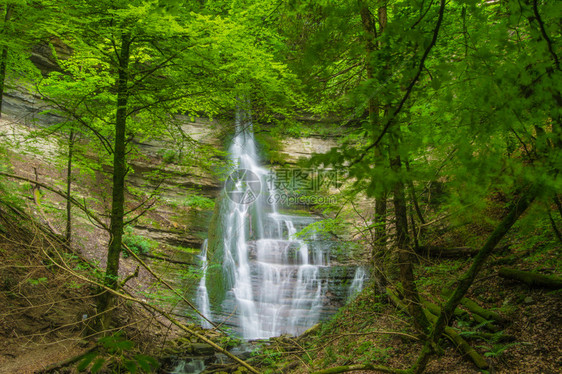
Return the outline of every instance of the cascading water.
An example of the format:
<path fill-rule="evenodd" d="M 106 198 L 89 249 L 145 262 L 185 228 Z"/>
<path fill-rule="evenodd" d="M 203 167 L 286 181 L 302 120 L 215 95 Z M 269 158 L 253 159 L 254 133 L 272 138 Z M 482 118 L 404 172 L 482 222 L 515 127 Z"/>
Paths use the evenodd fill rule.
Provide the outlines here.
<path fill-rule="evenodd" d="M 205 284 L 207 268 L 207 245 L 208 241 L 206 239 L 203 243 L 201 253 L 199 256 L 200 265 L 203 271 L 202 277 L 199 284 L 197 291 L 197 297 L 196 304 L 198 305 L 200 313 L 209 318 L 210 316 L 210 304 L 207 289 Z M 203 328 L 211 328 L 212 326 L 208 321 L 202 318 L 201 321 Z"/>
<path fill-rule="evenodd" d="M 269 171 L 258 164 L 258 158 L 251 122 L 239 114 L 237 119 L 236 133 L 229 151 L 230 158 L 236 168 L 227 181 L 226 190 L 227 198 L 222 199 L 222 238 L 218 238 L 222 253 L 223 272 L 226 279 L 226 293 L 221 305 L 221 310 L 234 312 L 230 324 L 238 327 L 240 333 L 245 339 L 266 338 L 286 333 L 297 334 L 318 321 L 323 303 L 325 288 L 322 281 L 318 276 L 320 266 L 326 265 L 324 249 L 319 246 L 312 250 L 308 244 L 296 237 L 296 231 L 313 222 L 313 218 L 286 215 L 278 213 L 277 208 L 270 198 L 275 192 L 268 182 Z M 198 302 L 201 310 L 205 315 L 207 290 L 203 280 L 198 290 Z"/>
<path fill-rule="evenodd" d="M 209 250 L 210 262 L 217 265 L 210 268 L 199 286 L 197 298 L 200 309 L 209 318 L 233 326 L 244 339 L 267 338 L 284 334 L 298 335 L 333 311 L 333 306 L 328 305 L 327 290 L 330 282 L 329 253 L 330 244 L 313 235 L 306 241 L 298 237 L 297 232 L 314 222 L 315 218 L 280 213 L 273 197 L 277 195 L 274 177 L 268 170 L 260 166 L 251 121 L 243 114 L 238 114 L 236 121 L 236 133 L 229 149 L 229 157 L 235 167 L 225 182 L 225 195 L 220 198 L 217 222 L 210 230 Z"/>
<path fill-rule="evenodd" d="M 352 299 L 354 297 L 359 293 L 361 292 L 364 286 L 364 282 L 366 281 L 368 275 L 364 268 L 360 267 L 359 266 L 356 270 L 353 280 L 349 288 L 348 295 L 348 300 Z"/>

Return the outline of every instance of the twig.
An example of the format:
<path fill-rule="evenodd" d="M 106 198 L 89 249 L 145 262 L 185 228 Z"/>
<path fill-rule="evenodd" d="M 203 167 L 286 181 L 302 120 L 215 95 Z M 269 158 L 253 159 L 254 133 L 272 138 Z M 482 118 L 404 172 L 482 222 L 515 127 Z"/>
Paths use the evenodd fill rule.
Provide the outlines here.
<path fill-rule="evenodd" d="M 37 182 L 25 177 L 20 176 L 8 173 L 0 172 L 0 175 L 6 177 L 20 180 L 35 184 L 48 190 L 68 200 L 79 208 L 83 211 L 92 219 L 104 229 L 110 231 L 106 224 L 102 222 L 99 218 L 95 217 L 88 209 L 75 199 L 69 196 L 64 192 L 58 190 L 43 183 Z"/>
<path fill-rule="evenodd" d="M 121 244 L 127 251 L 130 255 L 134 257 L 136 261 L 140 263 L 147 271 L 159 281 L 172 291 L 178 296 L 192 309 L 199 315 L 216 328 L 218 326 L 213 322 L 211 321 L 205 316 L 188 300 L 178 291 L 174 288 L 167 282 L 158 275 L 135 253 L 124 243 Z"/>
<path fill-rule="evenodd" d="M 551 39 L 550 38 L 546 32 L 543 21 L 538 10 L 537 0 L 533 0 L 533 8 L 534 14 L 539 25 L 541 32 L 542 35 L 546 42 L 548 46 L 548 49 L 555 63 L 557 69 L 560 70 L 560 64 L 559 59 L 553 48 Z"/>

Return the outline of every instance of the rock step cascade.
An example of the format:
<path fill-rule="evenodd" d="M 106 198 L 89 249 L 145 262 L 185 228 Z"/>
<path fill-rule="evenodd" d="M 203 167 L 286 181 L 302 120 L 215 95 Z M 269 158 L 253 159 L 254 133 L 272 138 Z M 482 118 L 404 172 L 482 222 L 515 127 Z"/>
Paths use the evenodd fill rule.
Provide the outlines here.
<path fill-rule="evenodd" d="M 298 235 L 299 231 L 318 220 L 314 217 L 288 214 L 282 214 L 270 197 L 276 194 L 271 182 L 272 173 L 260 165 L 250 117 L 243 113 L 239 113 L 236 120 L 236 132 L 229 150 L 229 156 L 234 168 L 226 180 L 224 195 L 218 200 L 214 222 L 209 232 L 208 267 L 205 272 L 206 278 L 200 283 L 197 298 L 202 310 L 210 307 L 209 319 L 231 326 L 244 339 L 263 339 L 285 334 L 298 335 L 335 312 L 347 298 L 350 293 L 350 284 L 359 289 L 360 276 L 354 283 L 355 268 L 330 265 L 330 252 L 334 244 L 320 233 L 309 232 L 305 238 Z"/>

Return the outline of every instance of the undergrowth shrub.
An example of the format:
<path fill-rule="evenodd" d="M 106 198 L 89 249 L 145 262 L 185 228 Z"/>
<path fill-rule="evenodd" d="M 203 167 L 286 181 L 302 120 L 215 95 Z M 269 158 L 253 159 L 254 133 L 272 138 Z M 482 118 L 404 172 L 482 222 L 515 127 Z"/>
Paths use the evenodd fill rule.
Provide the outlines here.
<path fill-rule="evenodd" d="M 137 254 L 145 254 L 149 253 L 159 245 L 154 241 L 150 239 L 143 236 L 133 234 L 133 230 L 130 226 L 125 228 L 123 238 L 123 243 L 132 251 Z M 123 256 L 128 257 L 127 251 L 123 248 Z"/>

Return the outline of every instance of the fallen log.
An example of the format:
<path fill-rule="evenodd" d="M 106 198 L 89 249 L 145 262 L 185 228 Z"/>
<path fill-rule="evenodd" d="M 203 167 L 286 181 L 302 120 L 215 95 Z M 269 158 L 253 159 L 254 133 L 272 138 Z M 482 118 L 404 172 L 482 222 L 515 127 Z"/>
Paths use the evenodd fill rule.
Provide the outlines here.
<path fill-rule="evenodd" d="M 465 297 L 461 298 L 461 304 L 467 308 L 470 312 L 485 319 L 480 321 L 476 316 L 474 319 L 481 323 L 486 321 L 484 320 L 490 320 L 495 321 L 499 323 L 506 323 L 508 320 L 497 313 L 483 308 L 478 304 L 472 300 Z M 452 293 L 452 291 L 446 288 L 443 288 L 442 291 L 443 296 L 450 297 Z"/>
<path fill-rule="evenodd" d="M 317 333 L 320 329 L 321 328 L 321 324 L 319 322 L 308 329 L 302 334 L 299 337 L 299 339 L 301 339 L 313 334 Z"/>
<path fill-rule="evenodd" d="M 481 355 L 464 340 L 453 328 L 446 326 L 444 329 L 444 335 L 449 338 L 463 355 L 468 356 L 473 363 L 480 369 L 487 369 L 489 365 L 482 355 Z M 394 292 L 387 288 L 387 293 L 394 304 L 407 313 L 407 310 L 405 306 Z M 428 320 L 434 325 L 438 317 L 426 309 L 423 310 Z"/>
<path fill-rule="evenodd" d="M 534 272 L 524 271 L 508 268 L 503 268 L 499 270 L 499 276 L 506 279 L 510 279 L 519 281 L 524 283 L 532 287 L 536 287 L 554 289 L 562 289 L 562 279 L 554 276 L 549 276 L 541 274 Z"/>
<path fill-rule="evenodd" d="M 475 256 L 478 252 L 478 250 L 470 247 L 449 247 L 427 246 L 420 246 L 416 251 L 421 255 L 425 257 L 438 258 L 450 258 L 471 257 Z"/>
<path fill-rule="evenodd" d="M 488 362 L 484 358 L 484 357 L 477 352 L 474 348 L 467 343 L 465 339 L 458 334 L 453 328 L 447 326 L 444 331 L 445 335 L 450 338 L 460 351 L 470 358 L 475 365 L 480 369 L 484 370 L 488 368 L 489 366 Z M 432 319 L 432 324 L 437 320 L 437 316 Z"/>
<path fill-rule="evenodd" d="M 460 335 L 466 339 L 477 339 L 494 342 L 499 342 L 503 343 L 508 342 L 512 342 L 517 339 L 512 335 L 505 334 L 501 333 L 500 334 L 484 332 L 464 332 Z"/>
<path fill-rule="evenodd" d="M 429 311 L 436 316 L 437 316 L 441 313 L 441 309 L 438 305 L 431 302 L 427 300 L 423 299 L 422 302 L 424 307 Z M 464 318 L 468 317 L 468 313 L 465 311 L 458 308 L 456 308 L 454 312 L 454 315 L 458 318 Z"/>
<path fill-rule="evenodd" d="M 490 331 L 494 332 L 494 333 L 499 331 L 502 329 L 496 325 L 492 322 L 492 320 L 487 319 L 475 313 L 470 314 L 472 317 L 476 322 L 484 327 Z"/>
<path fill-rule="evenodd" d="M 176 264 L 185 265 L 193 265 L 193 262 L 190 262 L 178 260 L 173 259 L 166 256 L 162 256 L 154 255 L 146 253 L 141 253 L 140 256 L 167 262 Z"/>
<path fill-rule="evenodd" d="M 470 314 L 467 312 L 456 307 L 454 314 L 457 319 L 467 319 L 471 318 L 479 324 L 481 324 L 489 330 L 493 332 L 497 332 L 501 330 L 498 326 L 494 325 L 491 321 L 487 320 L 479 315 L 474 313 Z M 438 317 L 441 312 L 441 308 L 437 305 L 426 300 L 422 300 L 423 304 L 426 309 L 434 315 Z"/>
<path fill-rule="evenodd" d="M 298 367 L 301 363 L 299 360 L 296 360 L 289 363 L 288 363 L 282 367 L 277 369 L 278 370 L 274 371 L 274 374 L 282 374 L 289 373 L 294 369 Z"/>

